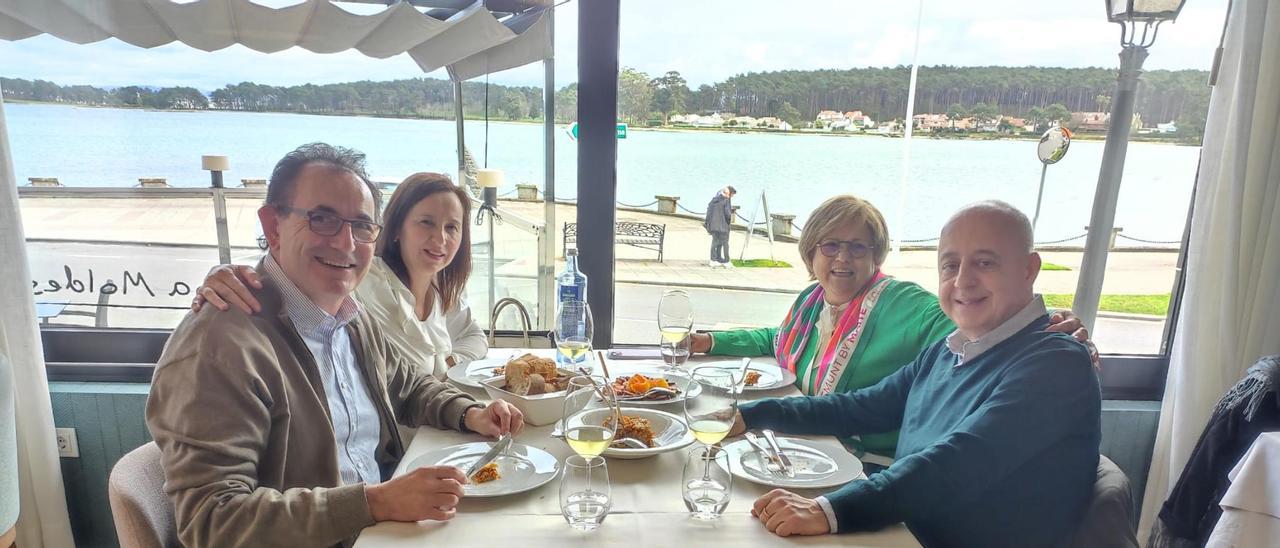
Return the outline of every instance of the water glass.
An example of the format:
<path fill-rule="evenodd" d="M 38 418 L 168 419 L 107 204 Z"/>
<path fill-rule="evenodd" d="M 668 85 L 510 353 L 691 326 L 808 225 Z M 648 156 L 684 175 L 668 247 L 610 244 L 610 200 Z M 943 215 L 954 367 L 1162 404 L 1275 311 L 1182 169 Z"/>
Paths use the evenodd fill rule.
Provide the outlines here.
<path fill-rule="evenodd" d="M 721 517 L 730 500 L 732 489 L 728 452 L 720 447 L 696 447 L 687 456 L 682 475 L 682 494 L 685 504 L 693 518 L 703 520 L 713 520 Z"/>
<path fill-rule="evenodd" d="M 690 354 L 691 337 L 687 335 L 674 343 L 664 336 L 660 342 L 660 352 L 663 357 L 666 367 L 672 369 L 676 369 L 683 366 Z"/>
<path fill-rule="evenodd" d="M 584 531 L 594 530 L 601 524 L 611 509 L 610 487 L 606 463 L 604 457 L 572 455 L 565 459 L 560 487 L 560 499 L 562 514 L 572 528 Z"/>

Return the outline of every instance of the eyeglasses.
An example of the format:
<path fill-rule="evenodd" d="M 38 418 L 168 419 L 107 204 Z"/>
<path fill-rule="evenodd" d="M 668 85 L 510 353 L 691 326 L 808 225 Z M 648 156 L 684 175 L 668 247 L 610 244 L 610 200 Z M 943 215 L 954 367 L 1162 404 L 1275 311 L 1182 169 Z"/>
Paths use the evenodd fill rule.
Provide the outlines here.
<path fill-rule="evenodd" d="M 376 223 L 370 221 L 346 219 L 327 212 L 283 206 L 277 206 L 277 210 L 286 213 L 291 213 L 306 216 L 309 228 L 315 234 L 328 237 L 337 235 L 342 229 L 344 224 L 351 224 L 352 236 L 355 241 L 365 243 L 372 243 L 376 241 L 379 234 L 383 227 Z"/>
<path fill-rule="evenodd" d="M 855 241 L 827 241 L 816 246 L 819 251 L 825 256 L 830 257 L 834 257 L 838 256 L 842 249 L 846 249 L 852 258 L 858 259 L 866 257 L 875 246 Z"/>

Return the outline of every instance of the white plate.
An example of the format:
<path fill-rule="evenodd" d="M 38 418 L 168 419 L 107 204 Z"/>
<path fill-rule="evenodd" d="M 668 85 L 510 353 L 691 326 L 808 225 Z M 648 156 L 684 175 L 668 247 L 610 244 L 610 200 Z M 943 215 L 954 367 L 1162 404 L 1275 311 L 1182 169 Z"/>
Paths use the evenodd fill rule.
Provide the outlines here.
<path fill-rule="evenodd" d="M 676 415 L 654 409 L 638 408 L 622 406 L 621 411 L 623 415 L 646 419 L 650 421 L 651 427 L 654 431 L 654 442 L 658 446 L 644 449 L 609 447 L 604 451 L 603 456 L 624 459 L 639 459 L 687 447 L 695 441 L 694 436 L 682 419 Z M 608 409 L 603 407 L 589 410 L 574 418 L 579 418 L 584 422 L 592 424 L 602 424 L 610 413 Z"/>
<path fill-rule="evenodd" d="M 770 486 L 788 488 L 826 488 L 840 486 L 859 477 L 863 470 L 862 462 L 843 448 L 832 450 L 813 441 L 779 436 L 777 440 L 783 452 L 791 461 L 796 474 L 793 479 L 779 473 L 775 475 L 768 472 L 765 467 L 767 460 L 764 454 L 757 451 L 745 438 L 723 446 L 729 453 L 730 470 L 733 475 L 751 482 Z"/>
<path fill-rule="evenodd" d="M 686 370 L 679 370 L 680 379 L 675 378 L 663 370 L 660 366 L 638 362 L 626 364 L 616 364 L 611 367 L 611 380 L 621 377 L 629 377 L 635 374 L 639 374 L 654 378 L 664 378 L 674 381 L 673 385 L 687 385 L 686 389 L 682 391 L 673 398 L 664 400 L 651 400 L 629 399 L 619 401 L 621 406 L 643 406 L 647 407 L 677 404 L 682 404 L 686 398 L 696 398 L 702 391 L 701 385 L 696 383 L 689 383 L 690 372 Z"/>
<path fill-rule="evenodd" d="M 794 373 L 778 366 L 770 360 L 753 360 L 747 371 L 757 372 L 761 375 L 755 386 L 744 386 L 743 391 L 767 391 L 790 386 L 795 383 L 796 377 Z M 695 365 L 694 370 L 705 367 L 712 367 L 730 370 L 736 373 L 741 370 L 741 359 L 736 360 L 709 362 L 702 364 Z"/>
<path fill-rule="evenodd" d="M 450 368 L 447 373 L 447 378 L 456 384 L 474 388 L 482 389 L 481 381 L 487 380 L 495 377 L 494 370 L 503 366 L 511 360 L 524 354 L 526 352 L 507 349 L 493 349 L 487 357 L 473 361 L 464 366 Z M 555 350 L 537 350 L 528 352 L 540 357 L 553 358 Z"/>
<path fill-rule="evenodd" d="M 558 460 L 546 451 L 516 442 L 512 444 L 506 455 L 499 456 L 495 461 L 498 465 L 499 479 L 481 484 L 469 483 L 463 486 L 465 497 L 496 497 L 524 492 L 540 487 L 556 477 L 559 469 Z M 426 452 L 411 461 L 407 470 L 428 466 L 446 465 L 457 467 L 465 471 L 492 447 L 492 442 L 475 442 L 446 447 Z"/>

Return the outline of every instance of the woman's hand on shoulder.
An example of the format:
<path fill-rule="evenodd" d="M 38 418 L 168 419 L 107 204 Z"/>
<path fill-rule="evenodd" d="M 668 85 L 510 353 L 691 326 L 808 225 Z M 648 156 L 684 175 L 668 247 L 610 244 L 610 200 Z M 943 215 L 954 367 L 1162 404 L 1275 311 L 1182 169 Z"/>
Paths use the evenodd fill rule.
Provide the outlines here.
<path fill-rule="evenodd" d="M 199 311 L 206 302 L 221 311 L 227 311 L 232 304 L 249 315 L 261 311 L 261 306 L 248 287 L 259 289 L 263 286 L 259 276 L 253 267 L 243 265 L 218 265 L 211 269 L 201 286 L 196 289 L 196 295 L 192 303 L 192 311 Z"/>

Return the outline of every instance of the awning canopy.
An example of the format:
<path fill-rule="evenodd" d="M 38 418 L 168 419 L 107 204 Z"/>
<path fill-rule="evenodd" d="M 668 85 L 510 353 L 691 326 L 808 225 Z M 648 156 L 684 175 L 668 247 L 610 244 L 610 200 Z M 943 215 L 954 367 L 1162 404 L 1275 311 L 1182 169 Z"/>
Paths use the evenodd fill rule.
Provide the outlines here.
<path fill-rule="evenodd" d="M 491 12 L 482 0 L 417 0 L 399 2 L 375 14 L 356 14 L 329 0 L 299 0 L 285 7 L 270 7 L 244 0 L 0 0 L 0 39 L 19 40 L 46 33 L 69 42 L 90 43 L 113 37 L 138 47 L 151 48 L 178 41 L 200 50 L 215 51 L 237 44 L 268 54 L 296 46 L 318 53 L 334 53 L 352 49 L 378 59 L 406 53 L 427 73 L 448 66 L 451 79 L 464 80 L 545 59 L 551 55 L 550 27 L 545 17 L 550 3 L 545 0 L 505 0 L 501 11 Z M 438 7 L 421 12 L 416 6 Z"/>

